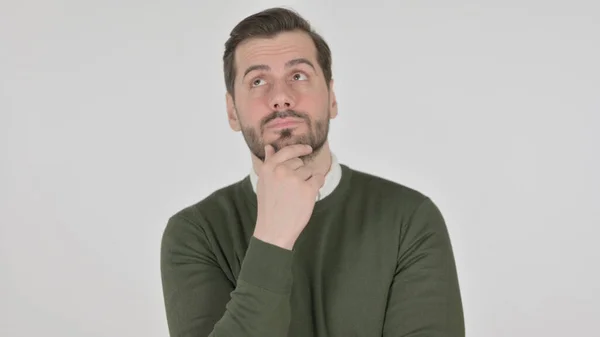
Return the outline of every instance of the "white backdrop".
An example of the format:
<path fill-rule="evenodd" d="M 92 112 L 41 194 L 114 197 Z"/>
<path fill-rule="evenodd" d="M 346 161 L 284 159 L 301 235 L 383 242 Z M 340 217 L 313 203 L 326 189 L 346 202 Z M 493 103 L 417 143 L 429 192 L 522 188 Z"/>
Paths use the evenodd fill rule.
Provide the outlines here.
<path fill-rule="evenodd" d="M 600 6 L 597 1 L 464 1 L 381 1 L 316 0 L 304 1 L 88 1 L 0 0 L 0 14 L 0 269 L 0 336 L 40 336 L 167 336 L 159 269 L 160 238 L 169 215 L 201 199 L 214 190 L 242 178 L 250 168 L 250 156 L 241 135 L 230 130 L 226 121 L 221 55 L 229 31 L 241 18 L 270 6 L 287 5 L 299 11 L 322 33 L 332 48 L 340 115 L 332 122 L 331 147 L 342 163 L 411 186 L 434 198 L 446 217 L 456 254 L 469 336 L 597 336 L 600 294 L 600 254 L 597 246 L 600 222 Z"/>

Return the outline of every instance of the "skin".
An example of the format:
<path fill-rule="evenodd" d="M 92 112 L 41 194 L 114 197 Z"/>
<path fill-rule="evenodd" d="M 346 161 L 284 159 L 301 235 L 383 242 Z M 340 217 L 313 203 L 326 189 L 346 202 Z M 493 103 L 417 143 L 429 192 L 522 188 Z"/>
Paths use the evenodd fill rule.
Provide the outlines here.
<path fill-rule="evenodd" d="M 265 160 L 265 145 L 271 145 L 277 153 L 284 147 L 295 144 L 308 144 L 314 149 L 311 153 L 300 156 L 306 168 L 317 174 L 327 174 L 331 164 L 331 154 L 327 138 L 330 120 L 337 116 L 337 103 L 333 89 L 333 80 L 327 85 L 322 70 L 318 64 L 316 47 L 308 34 L 298 31 L 281 33 L 271 38 L 257 38 L 248 40 L 239 45 L 235 52 L 236 79 L 234 87 L 235 97 L 229 92 L 226 96 L 227 114 L 230 127 L 237 132 L 241 131 L 250 150 L 254 170 L 259 173 Z M 297 122 L 286 127 L 273 127 L 273 123 L 281 120 Z"/>

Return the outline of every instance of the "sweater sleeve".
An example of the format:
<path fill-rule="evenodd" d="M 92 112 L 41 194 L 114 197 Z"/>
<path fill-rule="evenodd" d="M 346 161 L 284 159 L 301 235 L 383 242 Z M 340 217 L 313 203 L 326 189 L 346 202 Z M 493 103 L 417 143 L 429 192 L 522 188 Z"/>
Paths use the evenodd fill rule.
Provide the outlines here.
<path fill-rule="evenodd" d="M 437 207 L 430 199 L 426 199 L 418 208 L 408 222 L 404 224 L 401 231 L 400 244 L 397 265 L 390 291 L 383 332 L 384 337 L 465 337 L 464 317 L 456 267 L 449 235 L 442 215 Z"/>
<path fill-rule="evenodd" d="M 292 281 L 291 266 L 293 252 L 269 244 L 252 237 L 242 263 L 236 286 L 226 277 L 210 247 L 209 241 L 201 227 L 181 217 L 174 216 L 169 221 L 163 234 L 161 246 L 161 276 L 168 328 L 171 337 L 251 337 L 286 336 L 290 321 L 290 298 Z"/>

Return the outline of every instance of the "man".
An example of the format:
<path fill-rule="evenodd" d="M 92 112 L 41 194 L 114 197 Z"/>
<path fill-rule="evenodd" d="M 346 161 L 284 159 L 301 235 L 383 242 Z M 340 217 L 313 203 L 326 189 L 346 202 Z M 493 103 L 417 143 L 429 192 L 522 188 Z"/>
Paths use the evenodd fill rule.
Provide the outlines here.
<path fill-rule="evenodd" d="M 233 30 L 225 46 L 224 69 L 227 90 L 226 101 L 229 124 L 234 131 L 241 131 L 250 150 L 253 168 L 249 176 L 178 212 L 169 219 L 162 240 L 161 270 L 168 325 L 172 337 L 213 337 L 406 336 L 464 336 L 463 311 L 452 248 L 444 221 L 438 209 L 428 197 L 405 186 L 354 170 L 338 162 L 327 142 L 329 120 L 337 116 L 337 103 L 333 88 L 330 50 L 324 40 L 314 32 L 306 21 L 290 10 L 274 8 L 253 15 L 240 22 Z"/>

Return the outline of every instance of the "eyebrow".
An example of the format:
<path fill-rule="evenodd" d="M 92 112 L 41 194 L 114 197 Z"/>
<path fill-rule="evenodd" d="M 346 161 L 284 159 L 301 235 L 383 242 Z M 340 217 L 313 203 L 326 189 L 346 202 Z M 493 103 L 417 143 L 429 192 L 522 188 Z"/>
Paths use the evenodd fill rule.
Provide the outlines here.
<path fill-rule="evenodd" d="M 316 69 L 312 62 L 305 58 L 296 58 L 298 59 L 293 59 L 289 61 L 285 64 L 285 68 L 287 68 L 300 64 L 305 64 L 309 66 L 315 70 L 316 72 Z M 258 70 L 269 71 L 272 69 L 267 65 L 262 64 L 258 65 L 253 65 L 249 67 L 245 70 L 243 78 L 249 73 Z"/>

